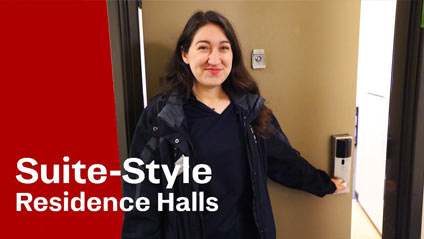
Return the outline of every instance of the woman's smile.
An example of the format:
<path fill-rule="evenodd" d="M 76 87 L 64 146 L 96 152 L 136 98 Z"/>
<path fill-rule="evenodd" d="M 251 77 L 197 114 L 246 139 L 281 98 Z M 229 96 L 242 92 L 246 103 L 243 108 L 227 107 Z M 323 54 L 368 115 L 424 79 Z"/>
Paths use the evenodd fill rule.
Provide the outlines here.
<path fill-rule="evenodd" d="M 216 75 L 222 72 L 223 69 L 221 68 L 213 67 L 209 67 L 204 70 L 208 71 L 210 74 L 215 75 Z"/>

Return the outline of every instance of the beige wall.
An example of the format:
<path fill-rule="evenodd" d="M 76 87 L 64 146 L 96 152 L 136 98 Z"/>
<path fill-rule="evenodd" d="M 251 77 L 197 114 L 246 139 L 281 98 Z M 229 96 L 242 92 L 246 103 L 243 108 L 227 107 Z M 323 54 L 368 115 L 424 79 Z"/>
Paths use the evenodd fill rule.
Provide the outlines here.
<path fill-rule="evenodd" d="M 158 90 L 159 85 L 158 78 L 163 72 L 179 34 L 187 20 L 195 10 L 216 10 L 228 17 L 235 27 L 243 48 L 245 64 L 250 65 L 250 52 L 255 48 L 264 48 L 266 53 L 267 69 L 250 71 L 259 83 L 262 95 L 266 98 L 292 143 L 313 165 L 330 173 L 330 135 L 344 133 L 354 134 L 355 99 L 360 5 L 360 0 L 284 1 L 240 1 L 143 1 L 143 13 L 148 91 L 149 98 Z M 270 181 L 269 185 L 277 232 L 277 238 L 302 239 L 350 239 L 351 213 L 351 195 L 330 195 L 322 199 L 306 193 L 285 188 Z"/>

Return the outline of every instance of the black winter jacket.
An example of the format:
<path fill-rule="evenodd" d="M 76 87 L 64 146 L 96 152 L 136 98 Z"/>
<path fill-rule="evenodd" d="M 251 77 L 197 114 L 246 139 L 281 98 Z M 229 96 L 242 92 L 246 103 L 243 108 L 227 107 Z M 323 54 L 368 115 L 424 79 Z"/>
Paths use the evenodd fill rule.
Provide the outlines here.
<path fill-rule="evenodd" d="M 303 158 L 290 144 L 274 116 L 270 127 L 277 129 L 270 139 L 264 139 L 256 136 L 251 125 L 264 105 L 264 99 L 258 95 L 250 94 L 229 94 L 243 127 L 250 171 L 251 184 L 253 195 L 253 213 L 260 239 L 275 239 L 276 233 L 267 185 L 267 177 L 285 186 L 305 191 L 321 197 L 327 194 L 333 193 L 336 189 L 329 176 L 323 171 L 316 169 Z M 134 185 L 123 182 L 123 195 L 131 198 L 145 197 L 149 198 L 151 207 L 148 211 L 140 212 L 135 209 L 124 213 L 124 221 L 122 231 L 122 239 L 204 239 L 203 232 L 204 227 L 201 212 L 157 211 L 157 204 L 158 193 L 162 192 L 165 196 L 173 193 L 176 198 L 182 196 L 190 198 L 193 191 L 198 191 L 198 185 L 191 179 L 189 184 L 182 184 L 182 177 L 178 177 L 172 189 L 165 189 L 166 183 L 158 184 L 153 184 L 146 179 L 142 183 Z M 167 98 L 159 97 L 155 98 L 142 113 L 135 132 L 130 151 L 130 157 L 141 158 L 145 164 L 144 166 L 154 160 L 156 164 L 166 164 L 172 171 L 175 161 L 183 154 L 190 157 L 190 169 L 196 163 L 190 139 L 184 129 L 185 119 L 183 108 L 184 101 L 172 95 Z M 162 183 L 166 181 L 162 170 L 156 170 L 156 178 L 160 178 Z"/>

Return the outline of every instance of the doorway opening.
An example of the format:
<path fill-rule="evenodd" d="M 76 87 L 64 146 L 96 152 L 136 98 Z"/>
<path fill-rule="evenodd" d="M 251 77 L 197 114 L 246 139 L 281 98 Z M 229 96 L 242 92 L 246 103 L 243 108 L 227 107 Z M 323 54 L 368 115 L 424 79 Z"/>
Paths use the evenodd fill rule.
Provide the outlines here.
<path fill-rule="evenodd" d="M 352 211 L 352 239 L 362 238 L 377 239 L 382 239 L 385 174 L 389 111 L 389 106 L 391 83 L 393 46 L 396 9 L 396 0 L 380 1 L 370 1 L 362 0 L 361 5 L 358 62 L 357 83 L 355 152 L 354 169 Z"/>

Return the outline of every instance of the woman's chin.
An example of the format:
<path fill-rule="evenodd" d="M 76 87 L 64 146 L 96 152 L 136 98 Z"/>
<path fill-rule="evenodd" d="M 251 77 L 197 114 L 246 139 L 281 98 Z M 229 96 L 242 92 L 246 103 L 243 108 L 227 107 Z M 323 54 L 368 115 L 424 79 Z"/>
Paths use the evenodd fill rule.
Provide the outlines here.
<path fill-rule="evenodd" d="M 224 81 L 225 80 L 216 80 L 212 81 L 206 82 L 196 84 L 196 85 L 201 87 L 204 88 L 212 89 L 217 87 L 221 87 L 221 86 Z"/>

